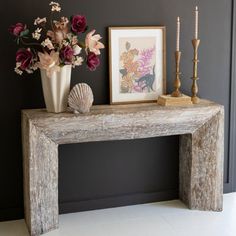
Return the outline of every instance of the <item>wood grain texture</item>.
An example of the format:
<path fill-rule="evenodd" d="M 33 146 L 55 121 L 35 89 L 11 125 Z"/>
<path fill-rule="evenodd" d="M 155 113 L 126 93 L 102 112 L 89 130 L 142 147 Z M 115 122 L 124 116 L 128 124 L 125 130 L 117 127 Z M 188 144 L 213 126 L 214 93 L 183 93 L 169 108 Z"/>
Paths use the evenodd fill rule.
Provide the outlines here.
<path fill-rule="evenodd" d="M 26 118 L 23 112 L 23 136 L 24 146 L 23 150 L 24 158 L 24 197 L 25 217 L 27 225 L 32 236 L 33 235 L 39 235 L 54 229 L 58 228 L 58 216 L 59 212 L 58 207 L 58 145 L 48 138 L 33 125 L 30 120 Z"/>
<path fill-rule="evenodd" d="M 223 192 L 223 167 L 224 145 L 224 124 L 223 120 L 224 114 L 222 109 L 214 116 L 200 127 L 194 133 L 180 136 L 180 181 L 179 194 L 180 198 L 190 209 L 222 211 L 223 203 Z"/>
<path fill-rule="evenodd" d="M 89 114 L 81 115 L 70 113 L 62 113 L 58 114 L 48 113 L 44 110 L 26 110 L 22 111 L 22 123 L 24 166 L 24 184 L 25 218 L 30 231 L 32 235 L 39 235 L 58 227 L 58 145 L 62 144 L 99 141 L 136 139 L 174 135 L 180 135 L 180 197 L 191 209 L 208 210 L 212 210 L 217 211 L 222 210 L 223 182 L 223 145 L 224 116 L 223 107 L 212 102 L 206 101 L 201 101 L 201 103 L 193 106 L 179 107 L 162 107 L 155 104 L 140 104 L 108 106 L 94 106 Z"/>

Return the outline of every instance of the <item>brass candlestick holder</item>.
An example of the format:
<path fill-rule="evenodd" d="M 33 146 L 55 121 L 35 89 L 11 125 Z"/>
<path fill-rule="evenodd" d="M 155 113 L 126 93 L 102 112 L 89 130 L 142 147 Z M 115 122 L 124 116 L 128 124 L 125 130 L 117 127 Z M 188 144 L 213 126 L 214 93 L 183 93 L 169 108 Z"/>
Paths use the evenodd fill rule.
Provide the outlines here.
<path fill-rule="evenodd" d="M 198 61 L 199 63 L 198 56 L 198 50 L 200 43 L 200 39 L 194 39 L 193 38 L 192 43 L 194 50 L 193 68 L 193 74 L 192 81 L 193 79 L 192 88 L 192 95 L 191 99 L 193 103 L 194 104 L 198 104 L 200 100 L 197 96 L 198 92 L 198 88 L 197 81 L 199 79 L 198 76 Z"/>
<path fill-rule="evenodd" d="M 181 76 L 180 67 L 181 53 L 180 51 L 176 51 L 175 54 L 175 61 L 176 67 L 175 71 L 174 90 L 171 94 L 167 95 L 160 95 L 158 98 L 157 102 L 159 105 L 166 106 L 183 106 L 190 105 L 192 104 L 191 97 L 185 95 L 181 93 L 180 89 L 181 85 L 181 81 L 180 76 Z"/>
<path fill-rule="evenodd" d="M 174 86 L 174 90 L 171 95 L 173 97 L 181 97 L 182 95 L 181 91 L 180 93 L 181 82 L 180 78 L 181 74 L 180 69 L 180 65 L 181 53 L 180 51 L 176 51 L 175 54 L 176 69 L 175 76 Z"/>

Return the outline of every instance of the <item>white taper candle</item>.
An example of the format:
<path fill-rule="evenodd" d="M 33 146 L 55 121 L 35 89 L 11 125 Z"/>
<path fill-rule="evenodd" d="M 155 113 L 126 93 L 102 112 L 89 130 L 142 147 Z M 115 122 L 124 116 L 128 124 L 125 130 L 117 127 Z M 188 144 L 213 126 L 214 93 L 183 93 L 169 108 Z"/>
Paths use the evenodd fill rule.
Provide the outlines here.
<path fill-rule="evenodd" d="M 195 39 L 198 39 L 198 23 L 199 17 L 198 6 L 196 6 L 195 11 Z"/>
<path fill-rule="evenodd" d="M 176 43 L 176 51 L 179 51 L 180 47 L 180 17 L 177 17 L 177 28 Z"/>

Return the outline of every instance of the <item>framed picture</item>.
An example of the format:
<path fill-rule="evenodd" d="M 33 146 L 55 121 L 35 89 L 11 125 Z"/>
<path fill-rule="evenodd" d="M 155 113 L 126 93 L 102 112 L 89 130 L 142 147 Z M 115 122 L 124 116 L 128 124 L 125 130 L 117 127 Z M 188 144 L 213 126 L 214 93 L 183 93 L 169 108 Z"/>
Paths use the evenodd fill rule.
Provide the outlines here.
<path fill-rule="evenodd" d="M 110 86 L 110 103 L 113 104 L 127 103 L 146 102 L 150 102 L 157 101 L 158 96 L 166 93 L 166 57 L 165 26 L 151 26 L 149 27 L 109 27 L 109 52 Z"/>

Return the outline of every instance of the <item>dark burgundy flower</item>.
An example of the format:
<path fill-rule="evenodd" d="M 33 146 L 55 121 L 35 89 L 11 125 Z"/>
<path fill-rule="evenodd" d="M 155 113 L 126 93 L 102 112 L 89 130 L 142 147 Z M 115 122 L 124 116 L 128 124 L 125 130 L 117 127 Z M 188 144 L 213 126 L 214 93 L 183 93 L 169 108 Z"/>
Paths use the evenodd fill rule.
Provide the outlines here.
<path fill-rule="evenodd" d="M 96 70 L 96 68 L 100 65 L 100 61 L 99 58 L 95 53 L 91 52 L 90 52 L 87 57 L 87 61 L 86 61 L 88 68 L 92 71 Z"/>
<path fill-rule="evenodd" d="M 29 68 L 29 67 L 33 60 L 33 55 L 31 51 L 29 50 L 31 49 L 20 48 L 22 49 L 19 49 L 16 53 L 16 62 L 21 63 L 20 68 L 21 70 L 25 70 L 25 69 Z"/>
<path fill-rule="evenodd" d="M 17 37 L 20 36 L 21 32 L 25 31 L 26 29 L 26 25 L 21 23 L 17 23 L 17 24 L 10 26 L 9 31 L 10 33 Z"/>
<path fill-rule="evenodd" d="M 70 46 L 66 46 L 62 48 L 60 52 L 60 57 L 62 61 L 66 64 L 68 64 L 72 63 L 73 56 L 74 52 L 72 48 Z"/>
<path fill-rule="evenodd" d="M 85 17 L 80 15 L 75 15 L 77 16 L 73 16 L 71 19 L 71 28 L 73 32 L 77 33 L 81 33 L 85 32 L 87 27 L 86 24 L 86 19 Z"/>

